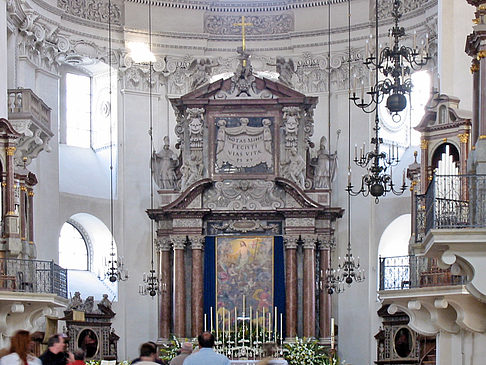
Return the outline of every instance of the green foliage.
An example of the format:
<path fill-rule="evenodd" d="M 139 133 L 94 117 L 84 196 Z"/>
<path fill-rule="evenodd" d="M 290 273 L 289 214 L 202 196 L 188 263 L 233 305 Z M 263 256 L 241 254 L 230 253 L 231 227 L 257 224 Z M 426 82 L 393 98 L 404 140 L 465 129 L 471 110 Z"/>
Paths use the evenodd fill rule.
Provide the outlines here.
<path fill-rule="evenodd" d="M 177 338 L 176 336 L 172 335 L 171 336 L 169 340 L 169 343 L 165 344 L 164 343 L 160 349 L 159 356 L 159 358 L 162 360 L 167 362 L 171 360 L 176 356 L 178 355 L 178 351 L 179 351 L 181 347 L 181 343 Z"/>
<path fill-rule="evenodd" d="M 323 346 L 318 344 L 317 340 L 309 338 L 296 338 L 294 342 L 284 344 L 284 357 L 290 365 L 335 365 L 339 364 L 339 360 L 327 354 Z"/>

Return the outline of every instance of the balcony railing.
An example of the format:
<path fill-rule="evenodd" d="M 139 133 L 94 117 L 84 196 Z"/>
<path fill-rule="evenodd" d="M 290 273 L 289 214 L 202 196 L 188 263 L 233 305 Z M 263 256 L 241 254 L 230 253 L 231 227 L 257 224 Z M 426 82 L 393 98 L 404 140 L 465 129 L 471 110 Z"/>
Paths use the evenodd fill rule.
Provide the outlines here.
<path fill-rule="evenodd" d="M 437 265 L 437 260 L 425 257 L 409 256 L 390 257 L 380 258 L 380 290 L 396 290 L 416 288 L 456 285 L 462 285 L 466 283 L 466 276 L 452 275 L 450 269 L 440 269 Z"/>
<path fill-rule="evenodd" d="M 45 128 L 50 129 L 50 113 L 51 109 L 36 95 L 29 89 L 8 89 L 8 96 L 9 120 L 26 119 L 32 120 L 33 122 L 42 124 Z"/>
<path fill-rule="evenodd" d="M 58 265 L 51 261 L 32 260 L 28 260 L 4 258 L 0 258 L 0 290 L 16 291 L 20 292 L 47 293 L 55 294 L 63 298 L 67 298 L 67 270 L 62 268 Z"/>
<path fill-rule="evenodd" d="M 430 229 L 470 228 L 482 228 L 486 227 L 486 175 L 436 175 L 431 182 L 425 194 L 416 196 L 415 205 L 415 242 L 422 242 L 425 236 Z"/>

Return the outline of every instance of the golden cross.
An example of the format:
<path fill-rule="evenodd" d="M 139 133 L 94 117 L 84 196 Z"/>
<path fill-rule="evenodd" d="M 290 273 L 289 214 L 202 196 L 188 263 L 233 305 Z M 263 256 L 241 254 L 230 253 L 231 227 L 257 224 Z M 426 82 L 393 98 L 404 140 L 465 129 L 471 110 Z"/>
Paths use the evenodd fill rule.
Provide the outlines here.
<path fill-rule="evenodd" d="M 242 50 L 244 51 L 246 50 L 246 46 L 245 41 L 246 40 L 245 35 L 246 37 L 245 31 L 245 27 L 248 26 L 253 26 L 253 24 L 251 23 L 245 23 L 245 16 L 242 16 L 242 19 L 240 23 L 235 23 L 232 25 L 236 26 L 240 26 L 242 29 Z"/>

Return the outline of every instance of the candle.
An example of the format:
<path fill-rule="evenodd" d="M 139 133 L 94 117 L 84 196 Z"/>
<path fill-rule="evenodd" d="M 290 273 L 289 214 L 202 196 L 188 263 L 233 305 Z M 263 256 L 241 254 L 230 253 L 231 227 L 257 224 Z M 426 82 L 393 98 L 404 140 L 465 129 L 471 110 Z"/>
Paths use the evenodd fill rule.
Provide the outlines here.
<path fill-rule="evenodd" d="M 354 151 L 355 160 L 357 160 L 357 155 L 358 151 L 357 144 L 355 144 Z"/>
<path fill-rule="evenodd" d="M 258 344 L 259 336 L 259 320 L 258 309 L 256 312 L 256 341 Z"/>
<path fill-rule="evenodd" d="M 277 327 L 278 320 L 277 313 L 277 308 L 275 305 L 274 310 L 274 341 L 276 345 L 277 343 L 277 332 L 278 334 Z"/>
<path fill-rule="evenodd" d="M 237 346 L 237 309 L 235 306 L 235 323 L 234 321 L 235 327 L 235 346 Z"/>
<path fill-rule="evenodd" d="M 245 311 L 246 308 L 245 307 L 245 295 L 243 295 L 243 315 L 244 317 L 246 312 Z"/>
<path fill-rule="evenodd" d="M 428 55 L 429 47 L 429 36 L 427 32 L 426 37 L 425 50 Z"/>
<path fill-rule="evenodd" d="M 335 337 L 334 326 L 334 318 L 331 318 L 331 326 L 330 330 L 331 344 L 331 349 L 334 349 L 335 345 L 335 340 L 334 335 Z"/>
<path fill-rule="evenodd" d="M 250 305 L 249 313 L 250 321 L 249 330 L 249 334 L 250 348 L 252 345 L 252 308 Z"/>
<path fill-rule="evenodd" d="M 415 51 L 416 47 L 416 35 L 417 33 L 415 29 L 413 36 L 413 48 Z"/>
<path fill-rule="evenodd" d="M 265 340 L 265 307 L 263 307 L 262 319 L 263 324 L 262 333 L 263 337 L 262 341 L 264 344 Z"/>
<path fill-rule="evenodd" d="M 365 50 L 365 60 L 368 57 L 369 53 L 369 41 L 370 40 L 366 39 Z"/>
<path fill-rule="evenodd" d="M 283 345 L 283 313 L 280 313 L 280 337 L 281 345 Z"/>
<path fill-rule="evenodd" d="M 392 31 L 390 28 L 389 35 L 389 47 L 392 48 L 392 43 L 393 43 L 392 39 L 393 35 Z"/>
<path fill-rule="evenodd" d="M 268 318 L 268 339 L 269 343 L 271 341 L 272 333 L 272 323 L 271 319 L 272 315 L 271 311 L 269 309 Z"/>
<path fill-rule="evenodd" d="M 204 317 L 204 330 L 206 333 L 207 329 L 207 315 L 205 312 Z"/>
<path fill-rule="evenodd" d="M 351 185 L 351 170 L 349 170 L 348 173 L 348 185 Z"/>
<path fill-rule="evenodd" d="M 210 307 L 210 332 L 213 332 L 213 307 Z"/>
<path fill-rule="evenodd" d="M 218 312 L 216 308 L 215 318 L 216 326 L 216 340 L 220 339 L 219 338 L 219 334 L 218 329 L 219 325 L 218 316 Z"/>
<path fill-rule="evenodd" d="M 222 339 L 223 345 L 224 347 L 225 331 L 225 311 L 223 306 L 222 313 Z"/>
<path fill-rule="evenodd" d="M 405 170 L 403 170 L 403 175 L 402 180 L 404 186 L 405 184 Z"/>

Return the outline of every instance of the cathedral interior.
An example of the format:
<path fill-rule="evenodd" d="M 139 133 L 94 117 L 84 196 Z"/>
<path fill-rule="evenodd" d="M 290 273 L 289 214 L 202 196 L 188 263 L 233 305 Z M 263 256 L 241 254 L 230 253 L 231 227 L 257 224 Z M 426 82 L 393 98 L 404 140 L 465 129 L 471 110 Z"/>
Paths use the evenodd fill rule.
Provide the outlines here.
<path fill-rule="evenodd" d="M 1 171 L 0 218 L 0 348 L 8 348 L 11 336 L 20 328 L 39 335 L 41 346 L 49 335 L 62 331 L 70 338 L 69 349 L 85 348 L 89 359 L 123 361 L 137 357 L 140 344 L 151 340 L 161 348 L 172 340 L 194 339 L 203 331 L 215 332 L 220 350 L 233 359 L 257 360 L 266 341 L 281 348 L 302 338 L 312 338 L 326 351 L 332 350 L 344 364 L 483 365 L 486 349 L 486 197 L 486 0 L 0 0 L 0 167 Z"/>

